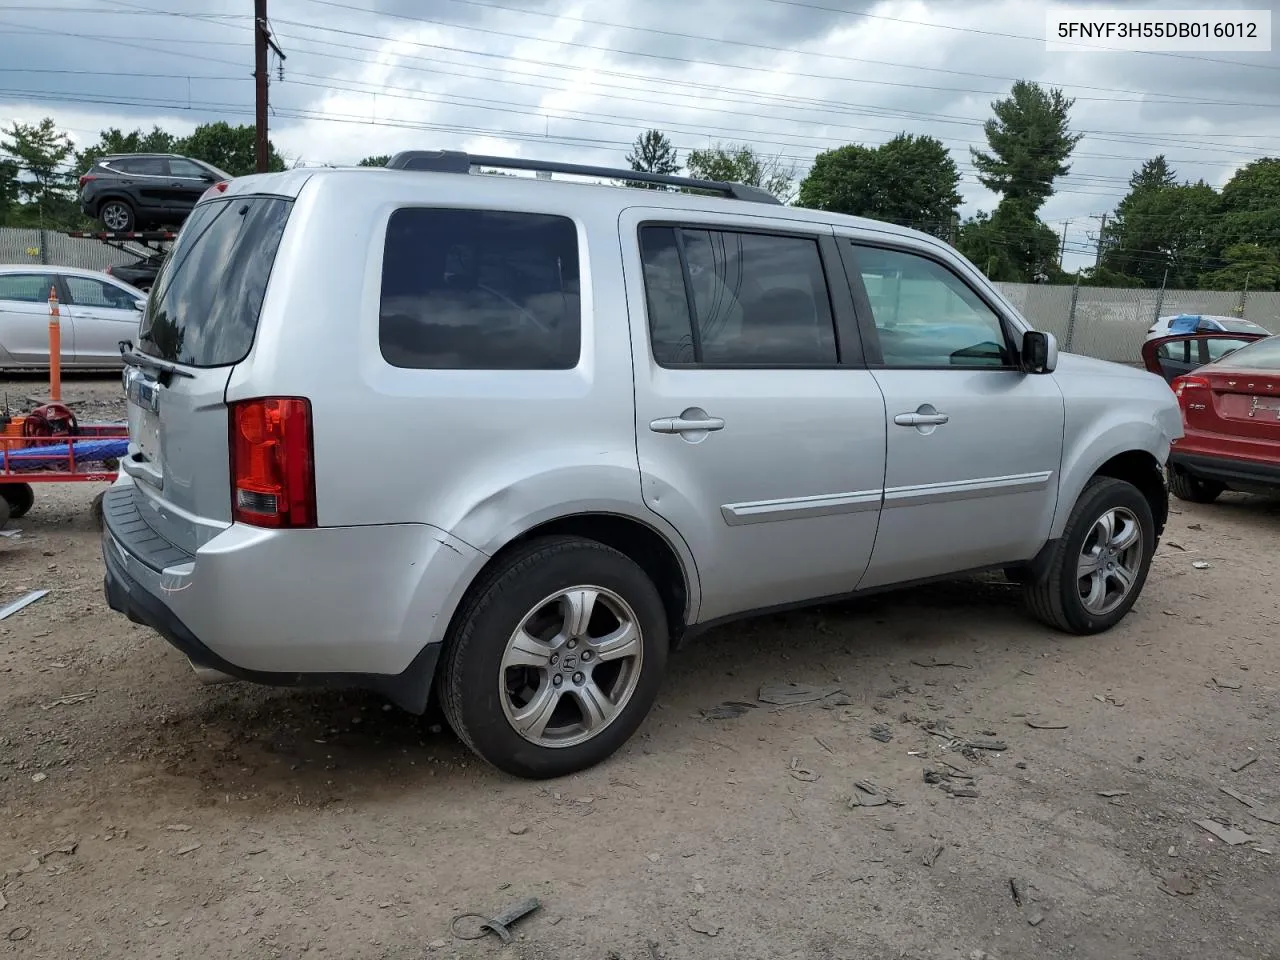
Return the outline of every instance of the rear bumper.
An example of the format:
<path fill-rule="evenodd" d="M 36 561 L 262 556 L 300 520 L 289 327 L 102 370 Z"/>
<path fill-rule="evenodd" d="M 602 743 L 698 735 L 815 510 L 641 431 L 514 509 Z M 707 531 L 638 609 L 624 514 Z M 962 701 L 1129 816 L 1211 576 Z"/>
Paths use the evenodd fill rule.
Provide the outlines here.
<path fill-rule="evenodd" d="M 1251 460 L 1194 453 L 1182 453 L 1175 448 L 1169 458 L 1169 466 L 1179 469 L 1198 479 L 1222 483 L 1231 488 L 1245 491 L 1254 490 L 1270 491 L 1280 489 L 1280 462 Z"/>
<path fill-rule="evenodd" d="M 270 532 L 232 524 L 191 555 L 156 537 L 133 505 L 133 483 L 124 477 L 104 498 L 103 548 L 106 598 L 112 609 L 156 630 L 194 663 L 242 679 L 266 684 L 359 687 L 380 691 L 407 710 L 424 710 L 447 622 L 474 569 L 485 558 L 433 528 L 412 524 Z"/>

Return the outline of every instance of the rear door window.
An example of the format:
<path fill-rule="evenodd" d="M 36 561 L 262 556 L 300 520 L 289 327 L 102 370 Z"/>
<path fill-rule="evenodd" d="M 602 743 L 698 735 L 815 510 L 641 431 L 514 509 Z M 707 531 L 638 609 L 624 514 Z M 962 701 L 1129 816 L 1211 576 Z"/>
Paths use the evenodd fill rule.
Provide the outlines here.
<path fill-rule="evenodd" d="M 578 364 L 581 346 L 580 275 L 577 229 L 573 221 L 563 216 L 486 210 L 414 208 L 397 209 L 389 219 L 384 249 L 379 324 L 380 349 L 385 360 L 393 366 L 417 369 L 571 369 Z"/>
<path fill-rule="evenodd" d="M 293 201 L 274 197 L 225 198 L 196 205 L 155 283 L 140 330 L 138 349 L 157 358 L 195 367 L 229 366 L 243 360 L 252 345 L 269 276 Z"/>
<path fill-rule="evenodd" d="M 12 274 L 0 274 L 0 300 L 29 303 L 47 302 L 53 285 L 52 275 L 29 273 L 14 273 Z"/>

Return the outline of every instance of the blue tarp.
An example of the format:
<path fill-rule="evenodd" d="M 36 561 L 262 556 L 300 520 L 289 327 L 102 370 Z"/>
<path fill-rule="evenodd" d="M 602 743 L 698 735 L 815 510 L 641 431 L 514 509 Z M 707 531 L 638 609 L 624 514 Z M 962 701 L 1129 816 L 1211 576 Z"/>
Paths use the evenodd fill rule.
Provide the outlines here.
<path fill-rule="evenodd" d="M 78 440 L 69 445 L 65 443 L 14 450 L 8 454 L 8 462 L 11 467 L 30 467 L 45 466 L 66 468 L 69 464 L 68 455 L 73 452 L 77 463 L 99 462 L 113 458 L 119 459 L 126 455 L 129 441 L 126 437 Z"/>
<path fill-rule="evenodd" d="M 1188 334 L 1192 334 L 1197 332 L 1201 319 L 1201 315 L 1191 315 L 1183 314 L 1175 317 L 1169 322 L 1169 335 Z"/>

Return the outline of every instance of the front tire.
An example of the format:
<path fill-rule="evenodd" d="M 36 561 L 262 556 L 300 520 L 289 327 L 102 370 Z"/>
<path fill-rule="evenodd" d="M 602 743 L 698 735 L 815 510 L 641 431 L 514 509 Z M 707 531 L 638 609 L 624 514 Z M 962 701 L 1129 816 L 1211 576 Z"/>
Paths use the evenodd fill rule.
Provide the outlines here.
<path fill-rule="evenodd" d="M 0 496 L 8 505 L 10 519 L 18 519 L 26 515 L 34 504 L 35 497 L 34 490 L 29 483 L 5 483 L 0 485 Z"/>
<path fill-rule="evenodd" d="M 1217 482 L 1199 479 L 1182 470 L 1170 467 L 1168 471 L 1169 490 L 1178 498 L 1188 502 L 1207 504 L 1214 502 L 1225 490 L 1225 485 Z"/>
<path fill-rule="evenodd" d="M 1145 584 L 1156 545 L 1156 533 L 1151 508 L 1144 495 L 1132 484 L 1110 477 L 1094 477 L 1082 492 L 1042 575 L 1025 586 L 1025 595 L 1030 612 L 1045 624 L 1070 633 L 1085 635 L 1105 632 L 1121 620 L 1132 608 Z"/>
<path fill-rule="evenodd" d="M 619 749 L 642 723 L 658 693 L 669 644 L 665 608 L 655 585 L 638 565 L 615 549 L 583 538 L 557 536 L 534 540 L 514 550 L 490 572 L 465 601 L 444 652 L 439 681 L 441 706 L 452 729 L 471 750 L 494 766 L 515 776 L 538 779 L 562 776 L 594 766 Z"/>

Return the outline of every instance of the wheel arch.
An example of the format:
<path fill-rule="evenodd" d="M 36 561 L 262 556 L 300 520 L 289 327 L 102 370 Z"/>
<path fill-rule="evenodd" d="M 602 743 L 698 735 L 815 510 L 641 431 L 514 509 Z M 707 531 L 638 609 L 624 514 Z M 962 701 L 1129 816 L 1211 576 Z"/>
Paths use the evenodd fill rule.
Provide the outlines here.
<path fill-rule="evenodd" d="M 114 200 L 126 203 L 133 212 L 136 218 L 138 214 L 138 204 L 128 194 L 118 190 L 112 190 L 102 194 L 94 200 L 93 207 L 93 216 L 99 216 L 103 206 L 107 203 Z"/>
<path fill-rule="evenodd" d="M 451 635 L 472 591 L 515 550 L 532 540 L 548 536 L 573 536 L 603 544 L 617 550 L 635 562 L 650 577 L 662 598 L 667 617 L 672 646 L 678 646 L 688 625 L 696 616 L 700 600 L 699 580 L 692 556 L 677 533 L 659 530 L 656 524 L 627 512 L 598 509 L 586 509 L 575 512 L 562 512 L 553 516 L 532 518 L 507 533 L 502 542 L 474 572 L 450 615 L 444 637 Z"/>
<path fill-rule="evenodd" d="M 1107 476 L 1133 483 L 1144 495 L 1151 506 L 1158 534 L 1162 531 L 1168 515 L 1168 494 L 1162 467 L 1170 449 L 1170 441 L 1154 422 L 1130 419 L 1113 421 L 1065 453 L 1057 503 L 1049 540 L 1061 537 L 1075 504 L 1090 481 L 1097 476 Z"/>

